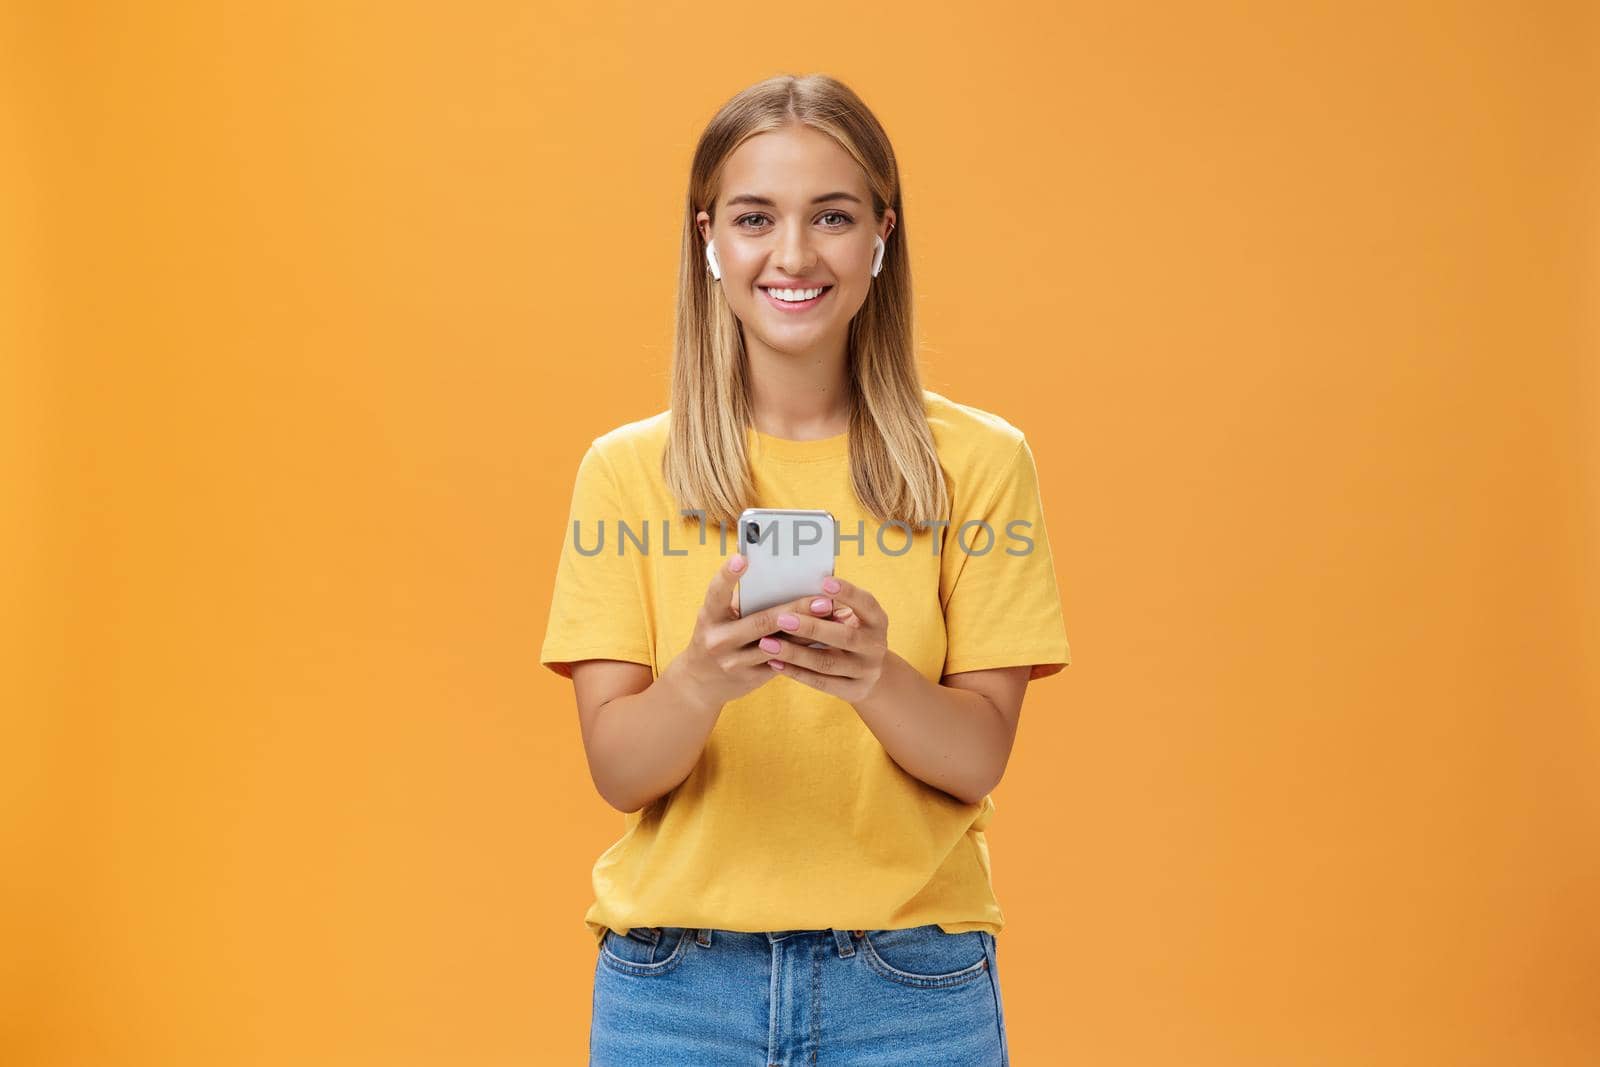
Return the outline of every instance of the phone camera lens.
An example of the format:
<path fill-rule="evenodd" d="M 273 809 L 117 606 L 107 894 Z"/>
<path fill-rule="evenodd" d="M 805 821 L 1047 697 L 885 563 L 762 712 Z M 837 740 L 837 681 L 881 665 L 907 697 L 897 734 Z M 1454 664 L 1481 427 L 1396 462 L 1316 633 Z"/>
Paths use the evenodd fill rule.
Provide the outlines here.
<path fill-rule="evenodd" d="M 754 522 L 750 522 L 746 524 L 746 541 L 754 545 L 758 540 L 758 524 Z"/>

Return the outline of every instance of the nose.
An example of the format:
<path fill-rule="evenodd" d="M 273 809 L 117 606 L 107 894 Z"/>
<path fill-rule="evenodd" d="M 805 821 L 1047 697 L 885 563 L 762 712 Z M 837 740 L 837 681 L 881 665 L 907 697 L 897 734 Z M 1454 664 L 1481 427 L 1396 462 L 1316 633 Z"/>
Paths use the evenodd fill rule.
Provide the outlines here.
<path fill-rule="evenodd" d="M 796 277 L 804 277 L 812 265 L 813 257 L 810 240 L 810 230 L 806 225 L 800 224 L 787 227 L 781 230 L 775 255 L 777 266 L 788 275 Z"/>

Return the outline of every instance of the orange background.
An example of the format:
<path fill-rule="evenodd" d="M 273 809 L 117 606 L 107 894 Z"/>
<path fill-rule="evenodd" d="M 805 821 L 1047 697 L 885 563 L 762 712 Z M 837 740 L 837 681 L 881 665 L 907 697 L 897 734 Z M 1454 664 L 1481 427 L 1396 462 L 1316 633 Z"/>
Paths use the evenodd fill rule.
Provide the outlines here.
<path fill-rule="evenodd" d="M 1600 23 L 1591 4 L 881 4 L 790 13 L 760 5 L 33 3 L 6 5 L 0 81 L 0 227 L 5 622 L 0 787 L 0 1060 L 11 1066 L 581 1064 L 591 1002 L 590 865 L 621 828 L 588 779 L 570 686 L 535 663 L 576 463 L 594 434 L 664 408 L 681 203 L 693 139 L 723 99 L 773 72 L 828 71 L 856 87 L 889 128 L 902 162 L 926 385 L 1023 427 L 1039 463 L 1075 664 L 1032 689 L 989 839 L 1006 926 L 998 956 L 1015 1063 L 1033 1065 L 1569 1065 L 1600 1063 L 1600 564 L 1599 318 Z"/>

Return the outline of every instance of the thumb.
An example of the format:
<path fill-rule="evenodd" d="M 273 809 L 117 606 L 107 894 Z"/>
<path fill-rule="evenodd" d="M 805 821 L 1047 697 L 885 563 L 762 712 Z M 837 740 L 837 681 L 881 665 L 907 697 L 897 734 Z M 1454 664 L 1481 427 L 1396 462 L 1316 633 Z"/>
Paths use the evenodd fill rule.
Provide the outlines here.
<path fill-rule="evenodd" d="M 704 607 L 713 618 L 738 618 L 736 585 L 747 565 L 745 557 L 736 553 L 717 570 L 707 589 Z"/>

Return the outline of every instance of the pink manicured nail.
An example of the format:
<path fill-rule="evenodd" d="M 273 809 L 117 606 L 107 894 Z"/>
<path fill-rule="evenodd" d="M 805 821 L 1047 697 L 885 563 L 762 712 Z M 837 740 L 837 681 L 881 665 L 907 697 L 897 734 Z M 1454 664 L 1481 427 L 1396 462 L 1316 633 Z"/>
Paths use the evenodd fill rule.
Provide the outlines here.
<path fill-rule="evenodd" d="M 799 619 L 794 615 L 786 613 L 779 615 L 777 622 L 781 629 L 792 630 L 797 628 Z"/>
<path fill-rule="evenodd" d="M 836 593 L 840 590 L 841 586 L 840 582 L 836 579 L 832 577 L 826 577 L 822 584 L 824 591 L 831 594 Z"/>
<path fill-rule="evenodd" d="M 772 660 L 768 661 L 769 668 L 770 667 L 776 670 L 782 670 L 784 667 L 784 662 L 780 660 Z"/>
<path fill-rule="evenodd" d="M 768 637 L 763 637 L 759 643 L 760 648 L 765 651 L 772 653 L 776 653 L 781 651 L 782 645 L 776 638 Z"/>
<path fill-rule="evenodd" d="M 823 598 L 817 598 L 811 602 L 811 610 L 817 613 L 827 613 L 831 607 L 830 601 Z"/>
<path fill-rule="evenodd" d="M 746 563 L 745 558 L 741 555 L 736 554 L 730 563 L 730 569 L 736 573 L 742 572 Z"/>

